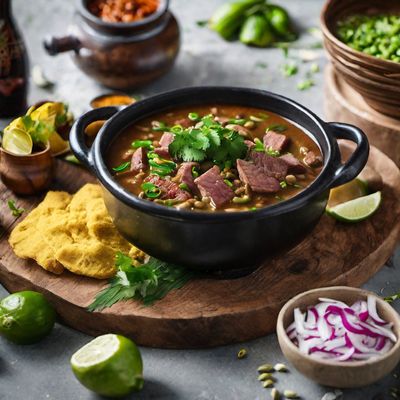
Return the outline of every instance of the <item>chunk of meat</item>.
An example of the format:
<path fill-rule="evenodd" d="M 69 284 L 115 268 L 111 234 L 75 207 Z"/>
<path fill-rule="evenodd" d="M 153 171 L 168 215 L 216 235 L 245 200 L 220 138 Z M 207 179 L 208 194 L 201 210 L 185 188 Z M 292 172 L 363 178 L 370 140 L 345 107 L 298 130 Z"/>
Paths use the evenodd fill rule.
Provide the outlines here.
<path fill-rule="evenodd" d="M 286 136 L 282 134 L 277 133 L 273 131 L 269 131 L 264 135 L 263 140 L 264 146 L 268 149 L 272 149 L 272 150 L 281 152 L 286 148 L 289 143 L 289 138 Z"/>
<path fill-rule="evenodd" d="M 169 145 L 174 141 L 174 137 L 173 133 L 165 132 L 162 136 L 159 141 L 159 147 L 155 148 L 154 151 L 155 153 L 164 158 L 171 158 L 170 156 L 169 149 Z"/>
<path fill-rule="evenodd" d="M 162 136 L 159 141 L 159 145 L 160 147 L 164 147 L 168 148 L 168 147 L 174 140 L 174 134 L 168 132 L 164 132 Z"/>
<path fill-rule="evenodd" d="M 313 168 L 314 168 L 318 167 L 322 165 L 322 160 L 321 156 L 317 155 L 312 151 L 308 151 L 303 159 L 304 163 Z"/>
<path fill-rule="evenodd" d="M 192 172 L 192 168 L 198 166 L 198 163 L 192 162 L 183 162 L 179 168 L 176 176 L 178 177 L 180 182 L 186 184 L 192 193 L 195 195 L 199 194 L 199 190 L 194 182 L 194 178 Z"/>
<path fill-rule="evenodd" d="M 239 133 L 241 136 L 246 137 L 251 137 L 250 132 L 249 130 L 244 127 L 240 125 L 234 124 L 230 124 L 226 125 L 227 130 L 228 129 L 233 130 Z"/>
<path fill-rule="evenodd" d="M 135 172 L 139 172 L 146 169 L 148 165 L 147 154 L 146 156 L 146 151 L 144 148 L 140 147 L 135 150 L 131 158 L 131 162 L 130 171 Z"/>
<path fill-rule="evenodd" d="M 164 200 L 168 199 L 180 201 L 185 201 L 193 197 L 189 192 L 184 190 L 180 188 L 178 184 L 169 180 L 161 178 L 157 175 L 150 175 L 145 178 L 144 182 L 148 182 L 152 183 L 158 187 L 161 191 L 160 199 Z"/>
<path fill-rule="evenodd" d="M 261 152 L 252 151 L 250 155 L 251 160 L 253 161 L 255 165 L 259 166 L 264 173 L 268 176 L 272 177 L 280 181 L 284 179 L 288 172 L 288 167 L 287 163 L 283 160 L 279 158 L 270 156 L 268 154 Z"/>
<path fill-rule="evenodd" d="M 220 174 L 220 170 L 218 166 L 214 166 L 206 172 L 194 180 L 194 181 L 203 197 L 210 197 L 212 205 L 218 208 L 222 206 L 228 202 L 234 197 L 234 193 L 231 188 L 227 186 Z"/>
<path fill-rule="evenodd" d="M 252 163 L 244 160 L 238 159 L 237 162 L 237 169 L 239 173 L 240 180 L 244 183 L 249 185 L 252 191 L 258 193 L 274 193 L 278 192 L 281 188 L 278 180 L 277 179 L 266 174 L 263 170 L 261 166 Z"/>
<path fill-rule="evenodd" d="M 305 166 L 295 157 L 291 154 L 288 153 L 279 157 L 279 159 L 283 160 L 287 164 L 288 168 L 288 173 L 293 174 L 304 174 L 307 170 Z"/>

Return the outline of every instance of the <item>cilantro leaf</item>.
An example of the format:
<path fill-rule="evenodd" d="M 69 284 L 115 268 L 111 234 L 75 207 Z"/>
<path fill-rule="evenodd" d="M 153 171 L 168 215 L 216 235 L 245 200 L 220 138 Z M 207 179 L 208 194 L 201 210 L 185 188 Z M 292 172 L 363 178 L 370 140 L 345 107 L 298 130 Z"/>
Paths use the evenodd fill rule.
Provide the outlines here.
<path fill-rule="evenodd" d="M 25 209 L 23 208 L 18 208 L 15 202 L 15 200 L 11 199 L 10 198 L 7 202 L 9 209 L 10 209 L 13 216 L 18 217 L 22 215 L 25 211 Z"/>
<path fill-rule="evenodd" d="M 118 302 L 133 299 L 141 302 L 146 306 L 150 305 L 166 296 L 171 290 L 180 288 L 187 282 L 194 277 L 193 273 L 179 266 L 167 263 L 151 257 L 146 263 L 136 267 L 132 265 L 132 261 L 130 257 L 120 252 L 117 252 L 115 264 L 118 270 L 115 276 L 109 281 L 109 285 L 97 294 L 94 301 L 88 306 L 88 311 L 100 311 L 113 305 Z"/>

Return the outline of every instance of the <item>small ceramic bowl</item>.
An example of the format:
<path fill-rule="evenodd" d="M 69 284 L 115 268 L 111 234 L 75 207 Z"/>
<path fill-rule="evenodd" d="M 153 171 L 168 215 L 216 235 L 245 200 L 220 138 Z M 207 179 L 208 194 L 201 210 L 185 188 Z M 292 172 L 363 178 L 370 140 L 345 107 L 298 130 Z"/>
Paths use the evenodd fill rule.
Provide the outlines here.
<path fill-rule="evenodd" d="M 54 176 L 55 170 L 55 166 L 54 159 L 51 153 L 49 144 L 47 147 L 41 151 L 33 153 L 29 155 L 16 155 L 9 152 L 0 147 L 0 176 L 3 183 L 11 190 L 15 193 L 21 195 L 31 195 L 39 193 L 43 191 L 49 187 Z"/>
<path fill-rule="evenodd" d="M 286 303 L 279 313 L 277 324 L 277 331 L 278 339 L 282 352 L 298 371 L 319 384 L 340 388 L 354 388 L 369 385 L 379 380 L 392 371 L 400 361 L 400 316 L 389 304 L 371 292 L 362 289 L 339 286 L 311 290 L 300 294 L 296 296 Z M 366 300 L 368 295 L 374 295 L 377 300 L 377 309 L 380 316 L 385 320 L 393 323 L 393 330 L 398 340 L 389 352 L 378 358 L 360 361 L 337 362 L 317 359 L 301 353 L 297 346 L 291 341 L 286 333 L 286 329 L 293 321 L 295 308 L 304 309 L 308 306 L 318 303 L 319 297 L 324 297 L 342 301 L 350 305 L 359 300 Z"/>
<path fill-rule="evenodd" d="M 396 118 L 400 118 L 400 63 L 378 58 L 353 49 L 338 38 L 336 31 L 338 22 L 351 15 L 362 14 L 370 15 L 381 14 L 398 14 L 400 10 L 400 3 L 392 0 L 349 0 L 345 2 L 341 0 L 327 0 L 321 15 L 321 27 L 324 38 L 324 45 L 331 62 L 340 75 L 356 90 L 360 93 L 371 107 L 382 113 Z"/>

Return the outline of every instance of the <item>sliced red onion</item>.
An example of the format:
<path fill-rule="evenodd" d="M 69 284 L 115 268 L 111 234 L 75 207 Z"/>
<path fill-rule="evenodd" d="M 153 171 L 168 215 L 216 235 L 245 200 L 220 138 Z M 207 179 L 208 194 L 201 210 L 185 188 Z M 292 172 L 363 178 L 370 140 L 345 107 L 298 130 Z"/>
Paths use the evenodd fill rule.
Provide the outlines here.
<path fill-rule="evenodd" d="M 357 301 L 350 307 L 341 301 L 325 298 L 320 298 L 320 303 L 307 309 L 306 313 L 302 313 L 300 309 L 294 310 L 294 321 L 287 329 L 288 337 L 298 346 L 300 351 L 316 358 L 340 361 L 364 360 L 379 356 L 388 352 L 393 346 L 397 339 L 392 329 L 392 323 L 388 323 L 379 316 L 376 307 L 376 298 L 369 295 L 367 301 Z"/>

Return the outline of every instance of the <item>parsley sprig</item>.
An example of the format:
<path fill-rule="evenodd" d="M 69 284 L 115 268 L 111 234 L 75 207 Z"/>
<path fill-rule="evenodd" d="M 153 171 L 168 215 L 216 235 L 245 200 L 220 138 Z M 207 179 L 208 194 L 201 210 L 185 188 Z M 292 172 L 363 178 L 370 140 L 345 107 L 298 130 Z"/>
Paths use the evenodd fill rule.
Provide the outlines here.
<path fill-rule="evenodd" d="M 136 267 L 132 265 L 132 261 L 130 257 L 120 252 L 116 253 L 116 260 L 115 264 L 118 270 L 114 278 L 111 279 L 107 287 L 98 293 L 93 303 L 88 306 L 88 311 L 100 311 L 113 305 L 118 302 L 132 299 L 140 301 L 146 306 L 152 305 L 154 302 L 163 298 L 172 290 L 180 288 L 194 276 L 192 272 L 188 271 L 181 267 L 158 260 L 152 257 L 143 265 Z"/>
<path fill-rule="evenodd" d="M 9 208 L 10 209 L 13 216 L 18 217 L 22 215 L 25 211 L 25 209 L 24 208 L 20 208 L 16 206 L 15 200 L 11 199 L 10 198 L 7 202 L 7 204 Z"/>
<path fill-rule="evenodd" d="M 206 115 L 200 119 L 200 123 L 195 127 L 184 128 L 178 124 L 169 130 L 175 135 L 174 141 L 169 145 L 169 151 L 174 158 L 189 162 L 194 161 L 199 162 L 209 160 L 223 167 L 226 161 L 233 163 L 239 158 L 243 158 L 246 155 L 247 147 L 244 142 L 244 138 L 235 130 L 224 127 L 217 121 L 215 121 L 212 115 Z"/>

